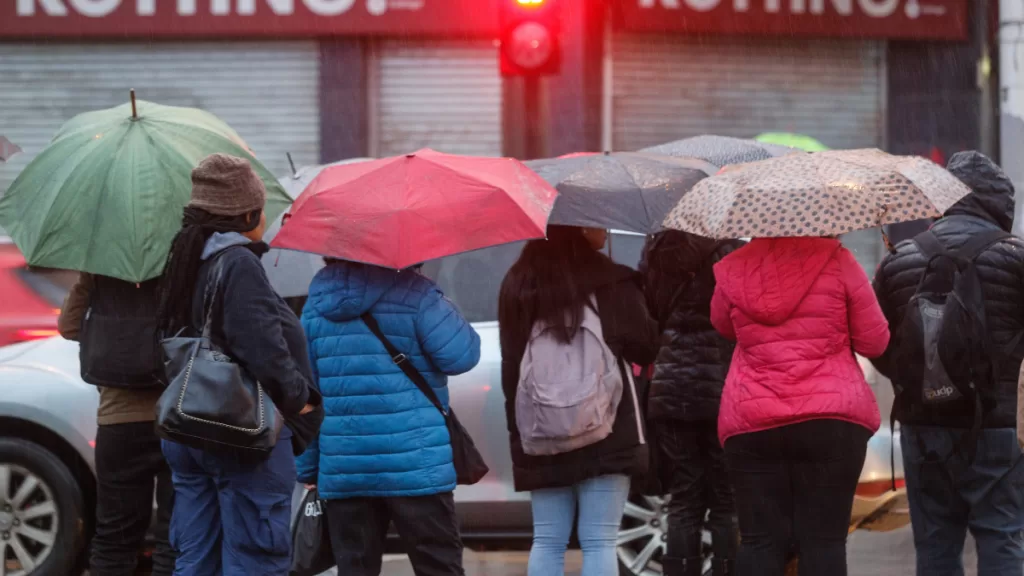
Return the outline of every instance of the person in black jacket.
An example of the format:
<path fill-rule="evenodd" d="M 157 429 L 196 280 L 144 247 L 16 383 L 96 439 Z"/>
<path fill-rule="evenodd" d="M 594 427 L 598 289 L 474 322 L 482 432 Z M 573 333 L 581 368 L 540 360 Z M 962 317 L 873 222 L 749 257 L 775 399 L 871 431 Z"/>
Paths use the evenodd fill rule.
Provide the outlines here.
<path fill-rule="evenodd" d="M 1017 380 L 1024 353 L 1024 242 L 1012 236 L 990 245 L 975 260 L 981 283 L 991 356 L 982 360 L 977 373 L 993 373 L 978 384 L 982 411 L 976 446 L 968 446 L 975 421 L 974 398 L 944 405 L 925 405 L 918 396 L 897 393 L 892 414 L 901 424 L 901 446 L 917 555 L 917 575 L 938 576 L 963 574 L 962 555 L 966 531 L 970 529 L 978 545 L 978 573 L 1020 576 L 1024 571 L 1024 541 L 1019 537 L 1024 529 L 1024 465 L 1016 439 Z M 945 249 L 956 250 L 980 234 L 1001 230 L 1011 232 L 1014 214 L 1014 188 L 1005 173 L 986 156 L 974 151 L 955 154 L 946 168 L 974 191 L 952 207 L 930 229 Z M 908 382 L 906 353 L 922 343 L 903 342 L 901 328 L 928 261 L 914 239 L 898 243 L 880 266 L 873 283 L 881 307 L 892 328 L 892 339 L 884 356 L 874 361 L 880 372 L 892 380 L 896 390 L 921 389 L 921 382 Z"/>
<path fill-rule="evenodd" d="M 578 520 L 578 534 L 583 552 L 583 574 L 587 576 L 617 576 L 616 538 L 629 490 L 630 476 L 646 473 L 648 457 L 642 413 L 628 362 L 644 365 L 654 361 L 658 338 L 657 327 L 647 312 L 638 274 L 630 268 L 616 264 L 599 252 L 606 239 L 605 230 L 549 226 L 547 239 L 529 242 L 502 282 L 499 298 L 500 343 L 502 356 L 502 377 L 516 491 L 532 491 L 534 539 L 529 561 L 528 576 L 561 576 L 564 572 L 564 556 L 574 521 Z M 574 338 L 593 297 L 605 343 L 617 358 L 624 386 L 610 434 L 600 441 L 566 452 L 547 455 L 526 455 L 517 425 L 516 401 L 521 365 L 534 325 L 539 321 L 563 331 L 568 339 Z"/>
<path fill-rule="evenodd" d="M 737 546 L 737 526 L 732 493 L 725 468 L 724 454 L 717 435 L 717 421 L 720 401 L 734 346 L 713 328 L 710 318 L 710 303 L 715 290 L 714 264 L 744 243 L 738 240 L 718 241 L 675 230 L 666 230 L 652 237 L 645 247 L 639 270 L 643 276 L 648 305 L 662 333 L 661 346 L 656 359 L 647 408 L 653 434 L 656 438 L 667 489 L 670 493 L 667 550 L 662 562 L 666 576 L 700 576 L 703 570 L 702 533 L 706 519 L 712 536 L 714 576 L 724 576 L 730 572 Z"/>
<path fill-rule="evenodd" d="M 164 334 L 174 334 L 183 329 L 194 335 L 201 331 L 208 306 L 211 313 L 211 339 L 262 384 L 287 423 L 269 457 L 259 458 L 222 448 L 199 449 L 164 440 L 162 449 L 174 475 L 175 501 L 170 531 L 171 544 L 178 552 L 176 576 L 251 575 L 285 576 L 290 570 L 291 497 L 297 477 L 294 459 L 318 433 L 323 414 L 320 395 L 312 377 L 304 333 L 297 317 L 272 289 L 259 258 L 269 249 L 261 240 L 265 226 L 265 186 L 246 160 L 218 153 L 204 159 L 192 173 L 192 200 L 184 211 L 183 227 L 174 239 L 161 282 L 160 322 Z M 212 269 L 223 273 L 211 278 Z"/>

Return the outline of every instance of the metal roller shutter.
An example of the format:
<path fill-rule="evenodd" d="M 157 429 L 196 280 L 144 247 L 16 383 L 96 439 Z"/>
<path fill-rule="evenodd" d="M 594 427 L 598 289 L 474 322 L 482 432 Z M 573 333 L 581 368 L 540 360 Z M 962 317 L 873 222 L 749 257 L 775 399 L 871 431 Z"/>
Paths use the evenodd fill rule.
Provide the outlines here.
<path fill-rule="evenodd" d="M 883 144 L 884 100 L 884 43 L 873 41 L 801 39 L 762 39 L 617 33 L 613 38 L 613 64 L 612 143 L 615 150 L 633 150 L 681 138 L 707 133 L 747 138 L 769 130 L 809 134 L 832 148 L 877 147 Z"/>
<path fill-rule="evenodd" d="M 139 98 L 169 105 L 196 107 L 211 111 L 234 128 L 269 169 L 282 177 L 290 171 L 285 153 L 292 153 L 297 165 L 319 163 L 319 147 L 318 50 L 315 42 L 271 42 L 263 43 L 212 42 L 201 43 L 33 44 L 0 44 L 0 132 L 25 149 L 8 164 L 0 163 L 0 192 L 5 191 L 21 169 L 47 144 L 63 122 L 83 111 L 111 107 L 128 101 L 128 90 L 134 88 Z"/>
<path fill-rule="evenodd" d="M 408 153 L 426 147 L 449 153 L 485 156 L 500 156 L 502 152 L 502 81 L 499 73 L 498 52 L 492 41 L 440 41 L 387 39 L 376 46 L 376 121 L 373 138 L 376 142 L 372 153 L 378 157 Z"/>

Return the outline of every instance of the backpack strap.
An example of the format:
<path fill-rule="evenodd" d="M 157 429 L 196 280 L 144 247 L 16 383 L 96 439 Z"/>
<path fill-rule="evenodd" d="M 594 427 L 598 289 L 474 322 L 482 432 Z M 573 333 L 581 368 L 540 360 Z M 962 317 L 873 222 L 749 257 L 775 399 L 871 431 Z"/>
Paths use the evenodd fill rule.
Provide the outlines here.
<path fill-rule="evenodd" d="M 1001 230 L 988 230 L 980 233 L 975 234 L 962 246 L 958 249 L 954 251 L 957 256 L 968 261 L 973 261 L 990 246 L 1002 240 L 1012 237 L 1012 234 Z"/>
<path fill-rule="evenodd" d="M 935 234 L 931 230 L 927 230 L 916 236 L 912 240 L 926 257 L 930 261 L 937 256 L 946 255 L 948 251 Z"/>

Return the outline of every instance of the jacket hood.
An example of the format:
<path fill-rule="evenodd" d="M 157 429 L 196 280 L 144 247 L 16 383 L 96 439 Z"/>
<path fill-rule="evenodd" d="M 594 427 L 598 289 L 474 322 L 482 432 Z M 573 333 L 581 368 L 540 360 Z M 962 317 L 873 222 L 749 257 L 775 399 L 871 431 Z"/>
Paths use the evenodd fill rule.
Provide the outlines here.
<path fill-rule="evenodd" d="M 664 230 L 656 234 L 645 244 L 639 270 L 644 279 L 644 285 L 649 307 L 656 318 L 665 320 L 670 312 L 671 305 L 677 293 L 691 283 L 697 274 L 743 243 L 737 240 L 720 241 L 677 230 Z"/>
<path fill-rule="evenodd" d="M 250 244 L 251 240 L 237 232 L 214 232 L 207 240 L 204 246 L 201 256 L 201 260 L 207 260 L 216 254 L 230 247 Z"/>
<path fill-rule="evenodd" d="M 316 274 L 310 285 L 307 306 L 311 306 L 325 318 L 337 322 L 353 320 L 371 309 L 377 302 L 398 280 L 399 275 L 418 273 L 410 270 L 397 271 L 370 265 L 342 261 L 329 264 Z"/>
<path fill-rule="evenodd" d="M 947 170 L 968 186 L 973 191 L 946 211 L 945 216 L 960 215 L 976 216 L 995 223 L 1002 229 L 1008 232 L 1012 230 L 1015 205 L 1013 184 L 1009 178 L 996 163 L 980 152 L 973 151 L 955 153 L 948 162 Z"/>
<path fill-rule="evenodd" d="M 831 260 L 841 245 L 838 240 L 826 238 L 760 238 L 735 251 L 715 266 L 716 281 L 730 301 L 745 314 L 759 323 L 773 326 L 781 324 L 787 320 L 801 302 L 823 269 Z"/>

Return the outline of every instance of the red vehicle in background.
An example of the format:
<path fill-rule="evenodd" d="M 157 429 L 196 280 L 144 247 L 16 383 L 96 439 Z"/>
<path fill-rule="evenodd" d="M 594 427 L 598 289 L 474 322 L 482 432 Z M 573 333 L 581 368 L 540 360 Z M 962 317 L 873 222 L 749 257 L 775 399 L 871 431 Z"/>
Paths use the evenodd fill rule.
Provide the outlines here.
<path fill-rule="evenodd" d="M 78 274 L 74 272 L 29 267 L 17 247 L 6 237 L 0 236 L 0 346 L 50 337 L 57 335 L 57 319 L 63 301 Z"/>

